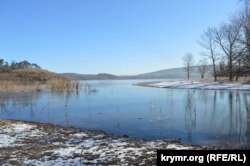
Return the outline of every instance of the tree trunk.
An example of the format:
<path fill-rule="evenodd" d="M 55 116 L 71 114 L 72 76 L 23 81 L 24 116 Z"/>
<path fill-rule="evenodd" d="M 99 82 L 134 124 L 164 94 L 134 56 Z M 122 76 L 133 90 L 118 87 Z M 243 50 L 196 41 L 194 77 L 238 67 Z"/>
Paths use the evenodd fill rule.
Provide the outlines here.
<path fill-rule="evenodd" d="M 237 72 L 236 76 L 235 81 L 238 81 L 240 72 L 239 71 L 238 69 Z"/>
<path fill-rule="evenodd" d="M 190 75 L 190 66 L 188 66 L 187 69 L 187 77 L 189 81 Z"/>
<path fill-rule="evenodd" d="M 241 73 L 241 66 L 240 68 L 241 65 L 239 60 L 238 62 L 238 66 L 236 75 L 236 79 L 235 79 L 237 82 Z"/>
<path fill-rule="evenodd" d="M 231 58 L 230 57 L 229 66 L 229 81 L 233 81 L 233 66 Z"/>
<path fill-rule="evenodd" d="M 213 58 L 213 67 L 214 77 L 214 81 L 217 81 L 217 76 L 215 64 L 215 60 Z"/>

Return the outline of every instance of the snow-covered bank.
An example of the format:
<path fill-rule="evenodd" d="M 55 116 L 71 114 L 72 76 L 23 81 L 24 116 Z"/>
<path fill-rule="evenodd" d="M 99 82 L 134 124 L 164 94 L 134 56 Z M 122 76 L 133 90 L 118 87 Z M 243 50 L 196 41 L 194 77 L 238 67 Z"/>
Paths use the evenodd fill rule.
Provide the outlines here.
<path fill-rule="evenodd" d="M 188 81 L 162 81 L 164 82 L 151 83 L 147 83 L 145 86 L 157 87 L 162 88 L 183 89 L 196 89 L 213 90 L 235 90 L 246 91 L 250 91 L 250 84 L 238 83 L 228 83 L 210 82 L 206 82 Z"/>
<path fill-rule="evenodd" d="M 47 124 L 24 122 L 8 120 L 0 120 L 0 165 L 88 165 L 156 165 L 156 150 L 159 149 L 206 149 L 206 147 L 194 146 L 186 146 L 174 141 L 147 141 L 122 137 L 116 137 L 97 131 L 88 131 L 69 128 L 64 128 Z"/>

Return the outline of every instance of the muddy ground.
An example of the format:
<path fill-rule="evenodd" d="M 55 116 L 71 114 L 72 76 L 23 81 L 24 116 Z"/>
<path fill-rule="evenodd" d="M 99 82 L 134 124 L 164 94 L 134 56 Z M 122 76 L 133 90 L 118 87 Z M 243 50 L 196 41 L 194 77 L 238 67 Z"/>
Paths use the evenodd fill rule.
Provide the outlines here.
<path fill-rule="evenodd" d="M 156 165 L 156 153 L 157 149 L 173 149 L 177 150 L 184 149 L 192 150 L 204 149 L 208 149 L 207 147 L 195 146 L 185 146 L 176 141 L 148 141 L 123 137 L 116 137 L 100 131 L 90 131 L 71 128 L 65 128 L 53 125 L 47 124 L 7 120 L 0 120 L 0 165 Z"/>

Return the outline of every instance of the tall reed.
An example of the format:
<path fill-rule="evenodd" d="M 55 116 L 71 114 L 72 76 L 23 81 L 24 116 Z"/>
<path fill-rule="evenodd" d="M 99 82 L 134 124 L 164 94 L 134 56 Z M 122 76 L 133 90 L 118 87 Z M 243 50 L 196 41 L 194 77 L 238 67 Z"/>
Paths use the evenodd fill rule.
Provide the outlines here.
<path fill-rule="evenodd" d="M 45 82 L 37 81 L 31 81 L 11 80 L 6 80 L 0 79 L 0 92 L 21 92 L 26 91 L 24 92 L 31 91 L 51 90 L 53 91 L 79 91 L 82 87 L 81 83 L 79 81 L 73 80 L 63 77 L 56 77 L 58 78 L 51 79 Z"/>
<path fill-rule="evenodd" d="M 68 79 L 70 78 L 61 77 L 57 77 L 59 78 L 52 79 L 46 82 L 47 87 L 53 91 L 75 91 L 73 90 L 79 91 L 81 89 L 81 85 L 79 81 Z"/>
<path fill-rule="evenodd" d="M 41 83 L 37 82 L 28 82 L 17 80 L 0 80 L 0 92 L 14 92 L 31 91 L 35 91 L 40 90 Z"/>

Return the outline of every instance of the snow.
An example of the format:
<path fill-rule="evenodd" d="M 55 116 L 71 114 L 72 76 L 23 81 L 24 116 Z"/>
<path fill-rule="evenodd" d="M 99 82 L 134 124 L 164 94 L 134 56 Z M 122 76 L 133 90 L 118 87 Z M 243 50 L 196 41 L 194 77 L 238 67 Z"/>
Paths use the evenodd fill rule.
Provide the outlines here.
<path fill-rule="evenodd" d="M 10 127 L 2 130 L 4 132 L 13 132 L 19 134 L 17 133 L 22 133 L 26 131 L 28 131 L 33 128 L 33 126 L 25 124 L 12 124 Z"/>
<path fill-rule="evenodd" d="M 167 145 L 166 149 L 170 149 L 181 150 L 188 150 L 192 148 L 190 147 L 186 147 L 174 144 L 171 144 Z"/>
<path fill-rule="evenodd" d="M 81 138 L 84 137 L 88 137 L 88 135 L 84 133 L 76 133 L 78 134 L 74 134 L 73 137 Z"/>
<path fill-rule="evenodd" d="M 140 165 L 138 164 L 147 165 L 154 165 L 156 162 L 156 153 L 157 149 L 174 149 L 178 150 L 185 149 L 200 149 L 200 147 L 192 146 L 186 146 L 176 142 L 160 140 L 156 141 L 147 141 L 121 137 L 115 137 L 110 135 L 88 131 L 82 131 L 51 126 L 41 127 L 37 127 L 43 124 L 32 124 L 24 122 L 8 121 L 8 123 L 3 123 L 4 120 L 0 120 L 0 158 L 5 158 L 5 165 L 10 165 L 7 163 L 14 160 L 19 162 L 19 165 L 85 165 L 83 164 L 92 165 Z M 29 150 L 29 154 L 22 150 L 27 148 Z M 12 151 L 8 151 L 8 147 L 12 147 Z M 141 161 L 137 161 L 139 157 Z M 35 150 L 33 153 L 31 149 Z M 39 156 L 36 158 L 33 156 Z"/>
<path fill-rule="evenodd" d="M 163 88 L 182 89 L 194 89 L 213 90 L 237 90 L 246 91 L 250 91 L 250 84 L 238 83 L 227 83 L 211 82 L 207 82 L 189 81 L 162 81 L 164 82 L 154 83 L 148 84 L 149 86 Z"/>
<path fill-rule="evenodd" d="M 45 133 L 38 130 L 34 128 L 34 126 L 26 124 L 12 124 L 7 128 L 1 129 L 0 132 L 0 147 L 12 147 L 18 145 L 22 145 L 17 141 L 24 138 L 30 138 L 44 135 Z M 14 142 L 17 142 L 15 145 Z"/>
<path fill-rule="evenodd" d="M 59 159 L 46 161 L 45 162 L 34 160 L 25 160 L 24 163 L 25 165 L 40 166 L 50 166 L 54 165 L 63 166 L 69 166 L 76 165 L 83 166 L 80 163 L 80 158 L 74 159 L 69 159 L 65 160 L 60 158 Z"/>
<path fill-rule="evenodd" d="M 15 142 L 15 138 L 12 137 L 8 135 L 0 134 L 0 148 L 4 147 L 8 147 L 9 146 L 13 143 Z"/>
<path fill-rule="evenodd" d="M 80 151 L 79 147 L 68 147 L 66 148 L 61 148 L 54 151 L 54 153 L 60 156 L 61 157 L 68 156 L 72 156 L 73 153 L 77 152 L 78 149 L 78 153 Z"/>

